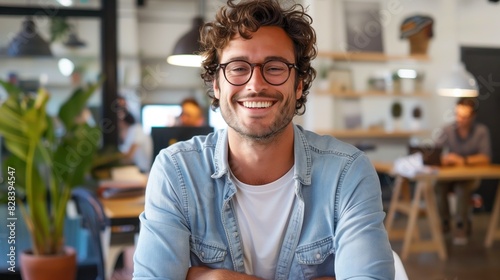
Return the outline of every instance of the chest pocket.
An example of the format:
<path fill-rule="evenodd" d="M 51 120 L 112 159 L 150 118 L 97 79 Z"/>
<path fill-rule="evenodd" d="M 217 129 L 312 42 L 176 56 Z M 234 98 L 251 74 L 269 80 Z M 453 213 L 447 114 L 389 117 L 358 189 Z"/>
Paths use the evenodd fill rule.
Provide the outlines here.
<path fill-rule="evenodd" d="M 334 253 L 333 245 L 333 241 L 332 237 L 327 237 L 327 238 L 320 240 L 310 244 L 303 245 L 297 248 L 296 253 L 296 257 L 299 264 L 306 265 L 318 265 L 324 262 L 326 258 Z"/>
<path fill-rule="evenodd" d="M 333 237 L 328 237 L 315 242 L 297 247 L 295 254 L 295 263 L 292 267 L 291 274 L 292 279 L 312 279 L 321 276 L 335 276 L 334 265 L 335 257 L 334 252 Z"/>
<path fill-rule="evenodd" d="M 191 239 L 190 250 L 198 257 L 201 262 L 206 263 L 212 263 L 223 262 L 227 254 L 227 250 L 225 246 L 221 244 L 219 244 L 212 242 L 205 242 L 198 238 L 195 237 Z"/>

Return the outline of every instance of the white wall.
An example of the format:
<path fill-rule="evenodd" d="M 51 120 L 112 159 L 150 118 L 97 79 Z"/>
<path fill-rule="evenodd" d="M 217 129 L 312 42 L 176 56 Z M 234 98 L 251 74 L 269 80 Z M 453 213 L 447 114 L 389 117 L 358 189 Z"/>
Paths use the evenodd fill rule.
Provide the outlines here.
<path fill-rule="evenodd" d="M 186 96 L 195 96 L 207 102 L 198 69 L 170 66 L 164 61 L 172 50 L 176 40 L 190 28 L 192 18 L 199 13 L 198 1 L 146 1 L 146 7 L 136 8 L 133 0 L 119 1 L 118 37 L 120 54 L 122 58 L 118 67 L 121 91 L 128 95 L 135 96 L 140 103 L 176 103 Z M 389 71 L 404 66 L 410 66 L 426 72 L 425 89 L 434 93 L 437 80 L 459 61 L 459 45 L 482 47 L 500 47 L 500 30 L 496 27 L 500 26 L 500 4 L 490 3 L 486 0 L 363 0 L 381 3 L 384 29 L 383 31 L 384 49 L 387 54 L 407 54 L 409 50 L 408 42 L 399 38 L 399 27 L 404 18 L 415 13 L 427 14 L 434 18 L 434 37 L 430 43 L 429 54 L 431 61 L 417 64 L 405 63 L 355 64 L 355 84 L 361 91 L 366 85 L 366 77 L 375 71 Z M 342 0 L 303 0 L 313 18 L 318 37 L 319 50 L 341 50 L 345 39 L 343 20 Z M 296 119 L 310 130 L 335 128 L 335 114 L 337 109 L 332 98 L 325 96 L 318 96 L 312 93 L 308 101 L 306 115 Z M 9 71 L 15 70 L 24 76 L 37 76 L 40 72 L 49 69 L 50 79 L 62 84 L 65 78 L 60 75 L 53 64 L 36 60 L 25 61 L 1 58 L 0 67 L 0 78 L 6 79 Z M 99 55 L 99 23 L 94 20 L 79 19 L 78 24 L 78 35 L 89 44 L 87 48 L 71 53 L 57 45 L 52 46 L 57 55 L 74 55 L 90 57 Z M 449 121 L 449 111 L 455 102 L 453 98 L 434 96 L 424 102 L 427 107 L 424 111 L 425 124 L 431 131 Z M 362 107 L 365 125 L 387 119 L 387 102 L 379 100 L 363 101 Z M 0 47 L 6 46 L 12 36 L 19 31 L 23 17 L 13 17 L 1 16 L 0 21 Z M 205 19 L 211 20 L 216 9 L 226 1 L 220 0 L 209 0 L 206 6 Z M 48 39 L 48 25 L 40 21 L 39 30 Z M 148 83 L 141 82 L 141 77 L 148 73 L 152 73 Z M 406 108 L 411 107 L 413 101 L 404 99 Z M 99 69 L 98 64 L 90 66 Z"/>

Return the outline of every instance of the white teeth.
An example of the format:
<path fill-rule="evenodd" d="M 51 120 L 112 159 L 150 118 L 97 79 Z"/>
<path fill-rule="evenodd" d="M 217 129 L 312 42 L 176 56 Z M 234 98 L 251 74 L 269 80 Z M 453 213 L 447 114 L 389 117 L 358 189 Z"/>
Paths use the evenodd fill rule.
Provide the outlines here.
<path fill-rule="evenodd" d="M 268 101 L 254 102 L 255 101 L 249 102 L 251 101 L 245 101 L 244 103 L 243 101 L 243 106 L 249 108 L 266 108 L 272 106 L 272 102 Z"/>

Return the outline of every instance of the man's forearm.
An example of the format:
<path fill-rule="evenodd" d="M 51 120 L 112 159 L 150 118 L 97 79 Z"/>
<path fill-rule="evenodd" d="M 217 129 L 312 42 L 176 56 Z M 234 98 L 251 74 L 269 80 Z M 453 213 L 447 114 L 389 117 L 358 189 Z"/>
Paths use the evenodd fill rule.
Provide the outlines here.
<path fill-rule="evenodd" d="M 194 266 L 189 268 L 188 274 L 186 280 L 230 280 L 234 279 L 247 280 L 261 280 L 261 278 L 236 272 L 234 271 L 223 269 L 212 269 L 207 267 L 199 266 Z"/>
<path fill-rule="evenodd" d="M 207 267 L 199 266 L 195 266 L 189 268 L 188 274 L 186 280 L 230 280 L 234 279 L 245 280 L 261 280 L 261 278 L 236 272 L 230 270 L 220 269 L 212 269 Z M 313 280 L 335 280 L 335 277 L 321 277 L 320 278 L 316 278 Z"/>
<path fill-rule="evenodd" d="M 486 165 L 490 163 L 490 159 L 489 156 L 482 154 L 475 154 L 477 155 L 473 155 L 465 157 L 466 166 L 467 165 Z"/>

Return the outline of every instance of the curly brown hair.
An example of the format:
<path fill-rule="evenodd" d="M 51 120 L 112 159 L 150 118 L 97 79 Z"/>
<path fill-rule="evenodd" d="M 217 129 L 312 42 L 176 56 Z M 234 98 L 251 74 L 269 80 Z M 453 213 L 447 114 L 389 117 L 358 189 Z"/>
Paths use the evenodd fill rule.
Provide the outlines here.
<path fill-rule="evenodd" d="M 219 100 L 215 98 L 212 85 L 217 81 L 218 75 L 217 67 L 223 49 L 236 34 L 246 39 L 250 39 L 253 33 L 263 26 L 277 26 L 283 28 L 293 42 L 296 62 L 298 69 L 296 76 L 295 89 L 299 85 L 299 80 L 303 80 L 303 94 L 296 102 L 295 114 L 302 115 L 305 111 L 305 105 L 312 82 L 316 76 L 316 71 L 311 65 L 311 61 L 317 56 L 316 34 L 312 26 L 312 18 L 306 12 L 303 6 L 299 4 L 294 4 L 287 8 L 282 7 L 277 0 L 243 0 L 236 4 L 233 0 L 228 0 L 227 5 L 219 9 L 213 22 L 205 23 L 201 31 L 201 54 L 204 59 L 202 63 L 203 70 L 201 76 L 205 84 L 210 86 L 206 94 L 212 99 L 211 104 L 212 110 L 219 107 Z"/>

